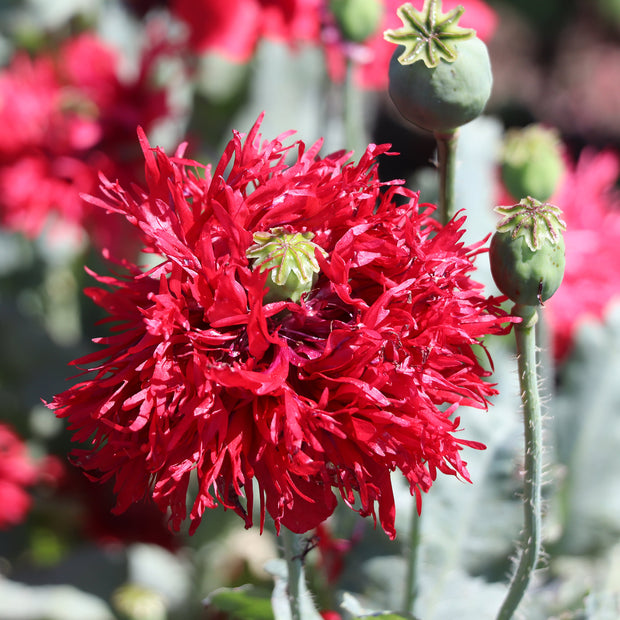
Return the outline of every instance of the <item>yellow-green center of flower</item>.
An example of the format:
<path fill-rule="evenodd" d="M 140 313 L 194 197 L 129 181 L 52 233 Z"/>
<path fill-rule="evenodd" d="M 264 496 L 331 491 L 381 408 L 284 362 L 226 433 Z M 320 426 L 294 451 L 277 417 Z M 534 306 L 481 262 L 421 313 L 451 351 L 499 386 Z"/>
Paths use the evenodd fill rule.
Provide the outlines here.
<path fill-rule="evenodd" d="M 315 253 L 317 249 L 324 257 L 328 254 L 312 241 L 314 234 L 310 232 L 303 232 L 287 233 L 281 228 L 274 228 L 267 232 L 258 232 L 253 235 L 254 244 L 248 248 L 246 255 L 262 272 L 269 270 L 269 276 L 267 282 L 269 290 L 265 296 L 265 302 L 290 300 L 298 302 L 303 294 L 309 292 L 315 284 L 320 269 Z"/>
<path fill-rule="evenodd" d="M 521 200 L 518 204 L 510 206 L 498 206 L 494 210 L 503 217 L 497 225 L 497 232 L 509 232 L 513 239 L 523 235 L 528 246 L 532 251 L 536 251 L 544 245 L 555 245 L 561 242 L 562 232 L 567 228 L 562 216 L 562 212 L 560 208 L 549 203 L 539 201 L 530 196 Z"/>
<path fill-rule="evenodd" d="M 401 28 L 385 31 L 384 38 L 388 41 L 398 45 L 402 45 L 406 48 L 397 60 L 403 65 L 408 65 L 421 60 L 430 68 L 436 67 L 441 61 L 452 62 L 456 59 L 457 54 L 453 42 L 475 37 L 475 30 L 458 26 L 458 21 L 464 11 L 464 7 L 459 5 L 447 13 L 442 12 L 441 0 L 426 0 L 421 11 L 415 9 L 411 3 L 406 3 L 397 9 L 397 14 L 403 23 Z"/>

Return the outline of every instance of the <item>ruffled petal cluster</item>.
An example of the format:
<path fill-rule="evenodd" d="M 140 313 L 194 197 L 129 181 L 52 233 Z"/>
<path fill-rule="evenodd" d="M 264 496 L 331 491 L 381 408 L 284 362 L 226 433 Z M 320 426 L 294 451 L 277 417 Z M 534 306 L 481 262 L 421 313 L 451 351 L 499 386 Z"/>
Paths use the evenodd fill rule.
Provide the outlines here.
<path fill-rule="evenodd" d="M 432 205 L 418 205 L 417 195 L 395 182 L 381 183 L 377 173 L 377 157 L 388 153 L 388 145 L 371 145 L 356 164 L 343 152 L 319 157 L 320 144 L 283 146 L 285 136 L 261 143 L 259 120 L 245 138 L 236 132 L 214 169 L 184 158 L 182 148 L 171 158 L 140 135 L 146 161 L 146 189 L 127 189 L 102 177 L 103 198 L 88 198 L 106 210 L 121 213 L 139 229 L 156 266 L 146 271 L 126 262 L 118 276 L 93 275 L 100 284 L 85 291 L 109 316 L 111 334 L 96 341 L 101 349 L 75 362 L 85 370 L 81 381 L 53 399 L 51 406 L 85 446 L 75 452 L 76 461 L 94 478 L 114 478 L 119 512 L 150 493 L 177 530 L 186 516 L 187 495 L 191 491 L 190 532 L 196 529 L 206 509 L 221 505 L 238 513 L 250 527 L 256 508 L 262 526 L 265 514 L 297 533 L 315 528 L 331 514 L 339 498 L 363 515 L 374 515 L 391 538 L 395 535 L 391 471 L 401 470 L 419 503 L 439 472 L 469 479 L 461 448 L 483 446 L 460 437 L 459 405 L 485 408 L 494 388 L 486 379 L 489 373 L 477 358 L 484 335 L 505 333 L 510 325 L 496 298 L 487 298 L 472 276 L 475 256 L 484 250 L 461 243 L 463 216 L 441 228 L 431 217 Z M 254 267 L 246 254 L 255 233 L 275 230 L 313 234 L 320 271 L 314 287 L 299 300 L 266 302 L 268 272 Z"/>

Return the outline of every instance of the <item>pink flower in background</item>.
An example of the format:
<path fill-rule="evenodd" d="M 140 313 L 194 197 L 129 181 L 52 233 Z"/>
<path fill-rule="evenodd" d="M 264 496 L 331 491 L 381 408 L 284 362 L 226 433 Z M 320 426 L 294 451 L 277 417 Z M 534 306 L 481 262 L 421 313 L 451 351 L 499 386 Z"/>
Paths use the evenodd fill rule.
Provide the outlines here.
<path fill-rule="evenodd" d="M 264 37 L 295 44 L 304 41 L 317 41 L 319 37 L 322 0 L 172 0 L 171 6 L 174 14 L 185 22 L 189 29 L 189 44 L 194 51 L 201 52 L 213 51 L 218 52 L 235 61 L 244 62 L 251 58 L 259 41 Z"/>
<path fill-rule="evenodd" d="M 384 0 L 384 19 L 375 34 L 362 45 L 352 44 L 342 40 L 334 25 L 325 39 L 328 69 L 331 79 L 336 82 L 340 82 L 345 78 L 347 55 L 356 62 L 355 76 L 359 86 L 366 89 L 381 90 L 387 88 L 389 62 L 396 46 L 383 39 L 383 32 L 387 29 L 399 28 L 402 24 L 395 11 L 403 4 L 405 0 Z M 465 11 L 459 22 L 460 26 L 476 29 L 478 37 L 487 42 L 491 38 L 496 28 L 498 17 L 494 10 L 481 0 L 443 0 L 442 5 L 444 13 L 460 5 L 465 6 Z M 414 0 L 412 3 L 415 8 L 422 9 L 423 0 Z"/>
<path fill-rule="evenodd" d="M 31 498 L 27 489 L 37 481 L 38 475 L 38 469 L 29 456 L 26 446 L 16 433 L 6 424 L 0 422 L 0 530 L 7 529 L 22 522 L 25 518 L 31 504 Z"/>
<path fill-rule="evenodd" d="M 185 518 L 189 481 L 196 475 L 198 486 L 190 513 L 192 533 L 198 526 L 205 510 L 220 504 L 240 515 L 248 527 L 253 523 L 254 480 L 257 484 L 262 526 L 266 514 L 295 532 L 305 532 L 320 525 L 334 510 L 338 496 L 363 515 L 377 515 L 388 536 L 394 537 L 394 502 L 390 472 L 401 469 L 419 503 L 439 472 L 469 479 L 461 453 L 464 446 L 482 448 L 481 444 L 458 437 L 461 420 L 454 415 L 460 404 L 483 408 L 494 391 L 475 352 L 484 335 L 506 333 L 510 327 L 497 299 L 484 297 L 481 286 L 470 277 L 482 246 L 466 247 L 462 242 L 464 216 L 441 228 L 431 216 L 432 207 L 417 204 L 417 195 L 396 183 L 380 183 L 375 162 L 389 147 L 370 145 L 356 165 L 342 152 L 319 158 L 319 145 L 284 147 L 279 139 L 260 143 L 259 121 L 244 140 L 236 131 L 215 169 L 150 147 L 141 133 L 147 172 L 147 189 L 128 189 L 104 179 L 104 199 L 90 199 L 105 209 L 120 212 L 143 233 L 147 250 L 161 261 L 147 273 L 124 260 L 125 275 L 95 276 L 102 286 L 86 290 L 114 324 L 110 336 L 96 340 L 103 348 L 75 362 L 88 377 L 53 399 L 52 408 L 67 421 L 76 441 L 86 444 L 74 453 L 77 461 L 93 478 L 114 479 L 118 512 L 150 494 L 177 530 Z M 268 274 L 248 258 L 258 239 L 286 234 L 312 238 L 318 277 L 299 300 L 267 298 Z"/>
<path fill-rule="evenodd" d="M 101 211 L 83 203 L 80 192 L 93 192 L 97 186 L 99 169 L 114 178 L 129 179 L 138 175 L 141 167 L 140 153 L 131 140 L 137 123 L 149 128 L 168 113 L 165 91 L 150 86 L 150 75 L 156 56 L 164 50 L 155 46 L 143 55 L 141 72 L 133 81 L 123 82 L 118 77 L 119 58 L 116 53 L 92 34 L 86 33 L 65 42 L 55 54 L 42 54 L 32 59 L 20 53 L 0 74 L 0 220 L 4 226 L 36 237 L 46 225 L 88 231 L 101 246 L 119 243 L 123 224 L 119 217 L 115 222 Z"/>
<path fill-rule="evenodd" d="M 555 357 L 563 360 L 570 351 L 574 332 L 582 321 L 594 319 L 600 320 L 611 301 L 619 298 L 620 292 L 620 194 L 615 186 L 620 174 L 620 155 L 611 151 L 596 152 L 587 148 L 581 155 L 576 164 L 571 166 L 561 188 L 550 200 L 563 210 L 567 228 L 564 234 L 566 249 L 566 268 L 563 282 L 559 289 L 545 305 L 553 332 Z"/>

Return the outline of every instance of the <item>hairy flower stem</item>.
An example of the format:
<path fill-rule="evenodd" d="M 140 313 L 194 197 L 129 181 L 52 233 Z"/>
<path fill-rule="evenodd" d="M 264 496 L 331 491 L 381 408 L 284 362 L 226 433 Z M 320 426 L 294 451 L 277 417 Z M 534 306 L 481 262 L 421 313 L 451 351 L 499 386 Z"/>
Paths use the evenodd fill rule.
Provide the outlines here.
<path fill-rule="evenodd" d="M 418 589 L 417 582 L 417 566 L 419 545 L 420 527 L 421 518 L 417 511 L 414 503 L 410 522 L 409 545 L 407 549 L 406 567 L 404 607 L 403 610 L 412 614 Z"/>
<path fill-rule="evenodd" d="M 439 217 L 442 225 L 446 225 L 455 213 L 455 187 L 456 165 L 456 152 L 458 140 L 458 128 L 456 130 L 444 133 L 438 132 L 434 132 L 434 136 L 437 144 L 437 150 L 439 174 Z"/>
<path fill-rule="evenodd" d="M 281 535 L 283 539 L 285 551 L 285 556 L 288 572 L 288 595 L 290 604 L 291 616 L 291 620 L 302 620 L 301 609 L 301 594 L 304 588 L 304 581 L 305 577 L 304 573 L 302 547 L 302 537 L 283 527 L 281 530 Z"/>
<path fill-rule="evenodd" d="M 522 322 L 514 326 L 517 349 L 520 386 L 523 404 L 525 444 L 524 479 L 524 529 L 522 535 L 522 549 L 518 565 L 511 581 L 507 595 L 497 616 L 497 620 L 510 620 L 524 595 L 538 560 L 541 549 L 541 502 L 542 458 L 542 421 L 536 364 L 536 325 L 538 318 L 537 308 L 533 306 L 515 304 L 513 314 L 522 318 Z"/>

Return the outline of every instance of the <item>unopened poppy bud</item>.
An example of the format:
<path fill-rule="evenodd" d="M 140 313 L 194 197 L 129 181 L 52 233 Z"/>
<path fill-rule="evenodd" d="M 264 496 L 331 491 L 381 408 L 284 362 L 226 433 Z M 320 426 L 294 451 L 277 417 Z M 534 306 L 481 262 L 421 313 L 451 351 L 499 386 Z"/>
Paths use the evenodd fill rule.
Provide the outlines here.
<path fill-rule="evenodd" d="M 541 201 L 546 201 L 555 193 L 565 172 L 565 167 L 561 152 L 559 136 L 555 130 L 537 125 L 531 125 L 522 129 L 510 129 L 506 135 L 501 160 L 501 175 L 503 183 L 510 194 L 517 199 L 523 196 L 530 196 Z"/>
<path fill-rule="evenodd" d="M 357 43 L 363 43 L 376 32 L 380 25 L 383 11 L 383 4 L 378 0 L 331 0 L 329 5 L 332 12 L 344 39 Z"/>
<path fill-rule="evenodd" d="M 565 263 L 565 248 L 562 233 L 566 228 L 560 209 L 556 206 L 527 197 L 515 205 L 495 207 L 496 212 L 503 216 L 491 241 L 489 254 L 493 279 L 500 290 L 517 304 L 532 306 L 540 305 L 552 296 L 559 287 L 563 278 Z"/>
<path fill-rule="evenodd" d="M 254 266 L 260 267 L 261 271 L 270 271 L 267 283 L 269 289 L 264 298 L 266 303 L 278 301 L 291 300 L 297 303 L 303 294 L 309 292 L 316 282 L 320 268 L 315 255 L 315 250 L 319 250 L 323 255 L 328 255 L 325 251 L 312 241 L 314 234 L 310 232 L 303 232 L 287 233 L 283 228 L 275 228 L 267 232 L 257 232 L 253 234 L 254 244 L 248 248 L 246 255 L 249 259 L 254 261 Z"/>
<path fill-rule="evenodd" d="M 484 109 L 492 90 L 492 75 L 490 61 L 486 45 L 475 36 L 475 30 L 458 27 L 458 21 L 464 10 L 461 5 L 445 14 L 441 12 L 441 0 L 426 0 L 422 11 L 417 10 L 408 2 L 396 11 L 403 23 L 401 28 L 384 32 L 384 38 L 393 43 L 404 46 L 405 50 L 397 49 L 391 59 L 389 70 L 389 95 L 402 116 L 419 127 L 435 132 L 445 133 L 450 132 L 478 117 Z"/>

